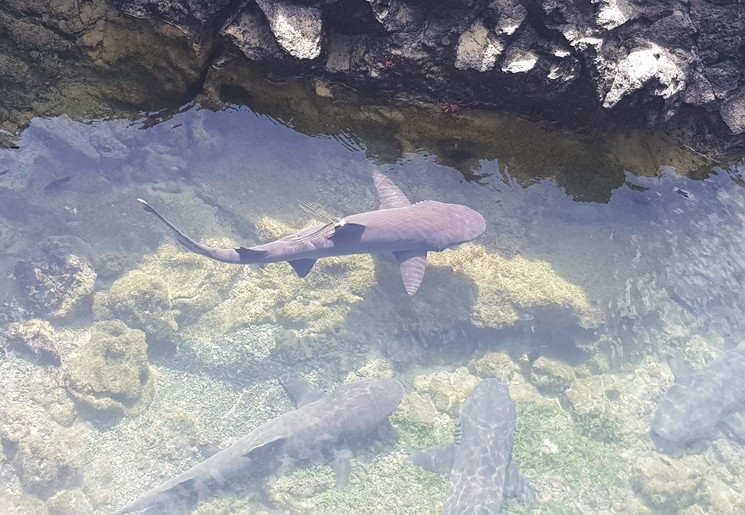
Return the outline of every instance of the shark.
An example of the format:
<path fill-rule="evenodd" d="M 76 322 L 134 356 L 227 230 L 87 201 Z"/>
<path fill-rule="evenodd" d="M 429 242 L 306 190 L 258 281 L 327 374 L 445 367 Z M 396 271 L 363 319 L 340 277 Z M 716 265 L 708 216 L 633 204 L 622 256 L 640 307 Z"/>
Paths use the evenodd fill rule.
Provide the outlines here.
<path fill-rule="evenodd" d="M 428 252 L 444 250 L 475 239 L 485 231 L 485 220 L 481 214 L 464 205 L 427 200 L 411 203 L 403 192 L 387 177 L 378 170 L 371 173 L 379 201 L 379 209 L 350 215 L 341 219 L 319 224 L 270 242 L 249 247 L 227 248 L 213 248 L 201 244 L 186 235 L 157 211 L 145 200 L 138 198 L 145 210 L 159 218 L 175 235 L 179 243 L 188 250 L 218 261 L 234 264 L 263 264 L 287 261 L 300 278 L 307 277 L 318 259 L 326 257 L 370 253 L 392 253 L 399 264 L 405 290 L 409 296 L 415 295 L 423 280 Z"/>
<path fill-rule="evenodd" d="M 686 365 L 681 351 L 674 351 L 671 366 L 675 372 L 675 382 L 666 392 L 657 405 L 655 416 L 651 425 L 651 435 L 659 450 L 674 455 L 692 451 L 703 451 L 721 428 L 727 433 L 739 416 L 737 412 L 745 411 L 745 343 L 740 343 L 713 360 L 706 366 L 696 371 L 690 370 Z"/>
<path fill-rule="evenodd" d="M 212 494 L 213 490 L 224 486 L 230 479 L 256 471 L 263 471 L 275 464 L 313 459 L 327 454 L 329 450 L 340 449 L 335 455 L 335 470 L 338 488 L 345 486 L 350 467 L 351 452 L 344 448 L 347 442 L 370 432 L 380 424 L 399 406 L 404 394 L 404 388 L 400 382 L 390 378 L 365 380 L 341 385 L 327 394 L 302 379 L 286 378 L 281 382 L 291 398 L 295 401 L 297 408 L 261 425 L 231 445 L 178 475 L 153 488 L 114 513 L 118 515 L 149 509 L 171 513 Z"/>
<path fill-rule="evenodd" d="M 436 446 L 412 453 L 409 458 L 412 463 L 427 470 L 448 475 L 449 485 L 445 508 L 445 515 L 491 515 L 499 512 L 504 497 L 515 498 L 529 505 L 537 504 L 537 492 L 520 474 L 512 463 L 512 452 L 516 422 L 516 410 L 507 387 L 496 379 L 488 378 L 479 383 L 461 408 L 455 443 Z"/>

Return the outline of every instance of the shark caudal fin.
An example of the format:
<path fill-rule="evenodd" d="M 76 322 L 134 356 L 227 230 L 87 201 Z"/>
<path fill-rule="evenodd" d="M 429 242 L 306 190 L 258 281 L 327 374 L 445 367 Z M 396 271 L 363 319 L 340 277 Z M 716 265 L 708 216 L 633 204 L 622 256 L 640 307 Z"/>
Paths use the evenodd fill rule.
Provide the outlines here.
<path fill-rule="evenodd" d="M 241 247 L 236 249 L 224 248 L 213 248 L 198 243 L 194 240 L 187 236 L 144 200 L 140 198 L 136 199 L 143 205 L 145 211 L 154 215 L 164 223 L 173 233 L 176 237 L 178 242 L 186 249 L 212 259 L 223 262 L 235 264 L 241 264 L 260 263 L 265 253 L 264 251 L 258 251 Z"/>

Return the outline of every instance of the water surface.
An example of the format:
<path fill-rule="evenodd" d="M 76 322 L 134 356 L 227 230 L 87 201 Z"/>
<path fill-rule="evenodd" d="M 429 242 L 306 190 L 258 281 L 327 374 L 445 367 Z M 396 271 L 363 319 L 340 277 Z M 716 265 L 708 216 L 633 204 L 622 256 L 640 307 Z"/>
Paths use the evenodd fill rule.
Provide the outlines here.
<path fill-rule="evenodd" d="M 479 377 L 495 376 L 509 385 L 519 412 L 514 461 L 540 492 L 540 513 L 672 511 L 697 506 L 702 512 L 733 512 L 745 502 L 738 480 L 745 454 L 738 444 L 720 436 L 701 454 L 669 459 L 656 451 L 648 433 L 655 406 L 673 379 L 667 360 L 676 348 L 697 368 L 741 341 L 745 266 L 743 163 L 721 168 L 671 146 L 664 138 L 626 134 L 578 136 L 483 113 L 445 114 L 434 108 L 368 108 L 324 131 L 300 127 L 290 114 L 232 105 L 217 112 L 191 105 L 168 117 L 150 116 L 138 121 L 35 119 L 15 149 L 0 152 L 0 281 L 3 323 L 48 320 L 61 367 L 5 339 L 8 352 L 1 358 L 0 483 L 4 504 L 25 511 L 41 498 L 48 507 L 107 513 L 204 458 L 208 448 L 223 448 L 261 423 L 292 408 L 276 378 L 295 373 L 325 388 L 350 380 L 391 375 L 404 381 L 409 394 L 387 428 L 356 456 L 349 488 L 336 492 L 330 465 L 304 466 L 215 497 L 202 508 L 212 513 L 258 512 L 373 513 L 438 513 L 446 496 L 447 480 L 413 468 L 405 459 L 412 450 L 452 439 L 459 406 Z M 413 299 L 405 294 L 392 256 L 361 256 L 321 261 L 304 281 L 285 264 L 234 267 L 184 253 L 156 220 L 135 201 L 144 197 L 195 239 L 229 245 L 255 244 L 304 227 L 312 218 L 299 204 L 310 203 L 333 217 L 378 208 L 369 172 L 381 169 L 414 201 L 427 199 L 466 204 L 486 217 L 487 232 L 474 243 L 431 256 L 422 288 Z M 116 370 L 79 357 L 91 338 L 91 323 L 117 318 L 146 333 L 150 369 L 129 394 L 80 394 L 80 370 L 101 366 L 104 376 Z M 29 273 L 70 273 L 69 265 L 47 265 L 70 254 L 84 264 L 87 275 L 44 295 L 28 289 Z M 66 305 L 52 304 L 86 279 L 91 285 Z M 112 397 L 111 411 L 100 412 L 89 398 Z M 507 512 L 527 509 L 510 503 Z"/>

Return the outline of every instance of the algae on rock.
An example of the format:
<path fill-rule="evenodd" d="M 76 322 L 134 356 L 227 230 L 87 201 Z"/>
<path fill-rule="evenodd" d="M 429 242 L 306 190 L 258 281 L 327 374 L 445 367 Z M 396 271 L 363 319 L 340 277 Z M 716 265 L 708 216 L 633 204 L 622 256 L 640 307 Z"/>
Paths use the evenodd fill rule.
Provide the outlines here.
<path fill-rule="evenodd" d="M 60 366 L 61 360 L 53 329 L 50 323 L 41 319 L 32 319 L 19 322 L 15 322 L 9 326 L 6 332 L 6 336 L 7 344 L 12 348 L 21 348 L 29 352 L 37 359 L 43 363 L 47 363 Z"/>
<path fill-rule="evenodd" d="M 96 277 L 96 273 L 86 261 L 74 254 L 58 255 L 46 254 L 38 258 L 28 261 L 19 261 L 15 268 L 16 283 L 23 294 L 28 304 L 36 313 L 57 318 L 62 318 L 71 314 L 82 305 L 87 298 L 92 294 Z"/>
<path fill-rule="evenodd" d="M 93 506 L 83 491 L 77 489 L 75 490 L 63 490 L 57 493 L 47 500 L 47 509 L 51 515 L 91 515 L 95 512 Z"/>
<path fill-rule="evenodd" d="M 65 367 L 65 376 L 68 392 L 80 403 L 96 410 L 111 410 L 129 415 L 136 414 L 143 410 L 152 399 L 154 387 L 154 378 L 148 362 L 145 336 L 142 331 L 131 329 L 119 320 L 95 322 L 92 327 L 90 341 L 82 345 L 67 361 Z"/>
<path fill-rule="evenodd" d="M 83 444 L 78 431 L 56 427 L 47 432 L 32 431 L 20 441 L 15 459 L 18 464 L 20 481 L 25 490 L 46 497 L 63 488 L 67 488 L 79 484 L 81 468 L 84 461 Z"/>
<path fill-rule="evenodd" d="M 448 267 L 471 278 L 476 285 L 477 293 L 471 321 L 475 326 L 499 329 L 510 326 L 522 319 L 532 319 L 551 314 L 564 317 L 569 313 L 583 329 L 597 327 L 602 321 L 601 312 L 591 305 L 581 288 L 562 279 L 547 262 L 528 260 L 520 256 L 507 259 L 486 250 L 483 246 L 467 243 L 455 249 L 450 249 L 440 253 L 431 253 L 427 258 L 433 267 Z"/>
<path fill-rule="evenodd" d="M 269 264 L 257 271 L 253 270 L 234 285 L 227 300 L 218 305 L 203 317 L 201 322 L 213 329 L 226 332 L 241 326 L 260 323 L 276 323 L 287 329 L 301 329 L 311 333 L 323 333 L 341 325 L 346 319 L 351 307 L 363 300 L 362 295 L 375 284 L 373 257 L 368 255 L 321 258 L 307 277 L 299 279 L 286 263 Z M 273 238 L 294 232 L 290 227 L 270 218 L 262 217 L 256 224 L 257 232 Z"/>
<path fill-rule="evenodd" d="M 108 292 L 97 293 L 94 303 L 94 316 L 97 320 L 120 319 L 131 327 L 144 331 L 151 343 L 166 340 L 174 336 L 180 325 L 194 320 L 210 309 L 219 304 L 242 272 L 240 267 L 229 266 L 186 251 L 173 244 L 164 244 L 154 255 L 146 257 L 140 266 L 115 282 Z M 208 244 L 225 245 L 227 240 L 213 240 Z"/>
<path fill-rule="evenodd" d="M 131 327 L 142 331 L 149 337 L 156 341 L 165 339 L 173 335 L 178 328 L 175 318 L 175 312 L 172 308 L 168 286 L 160 276 L 146 274 L 138 270 L 134 270 L 114 283 L 108 292 L 100 292 L 96 294 L 94 302 L 94 319 L 99 320 L 106 320 L 119 319 Z"/>

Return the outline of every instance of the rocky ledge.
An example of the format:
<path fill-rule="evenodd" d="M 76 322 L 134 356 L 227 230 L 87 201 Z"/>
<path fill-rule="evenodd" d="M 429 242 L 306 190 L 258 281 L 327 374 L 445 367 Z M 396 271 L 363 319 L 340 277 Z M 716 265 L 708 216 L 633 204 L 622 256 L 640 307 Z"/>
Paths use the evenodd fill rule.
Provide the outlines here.
<path fill-rule="evenodd" d="M 165 86 L 153 89 L 161 95 L 175 92 L 196 94 L 210 66 L 218 66 L 228 60 L 258 64 L 265 70 L 280 75 L 307 75 L 363 90 L 414 96 L 441 104 L 447 112 L 470 106 L 506 109 L 540 119 L 559 121 L 575 126 L 601 126 L 610 124 L 663 127 L 683 136 L 690 143 L 706 150 L 725 151 L 745 147 L 745 6 L 737 0 L 92 0 L 85 3 L 69 2 L 69 8 L 48 11 L 41 0 L 10 0 L 0 8 L 0 30 L 11 36 L 0 46 L 0 88 L 12 90 L 13 79 L 48 84 L 69 74 L 69 67 L 55 76 L 59 59 L 76 53 L 93 61 L 99 72 L 116 62 Z M 130 19 L 165 22 L 159 29 L 162 38 L 119 39 L 127 43 L 112 50 L 112 26 L 125 27 Z M 137 65 L 137 58 L 127 47 L 139 44 L 150 49 Z M 0 101 L 0 113 L 24 111 Z M 173 58 L 182 54 L 190 55 L 190 65 L 182 66 Z M 152 45 L 154 41 L 179 47 L 176 52 Z M 132 106 L 132 88 L 121 88 Z M 175 28 L 176 35 L 161 28 Z M 57 60 L 46 58 L 51 50 Z M 162 58 L 155 66 L 149 60 Z"/>

